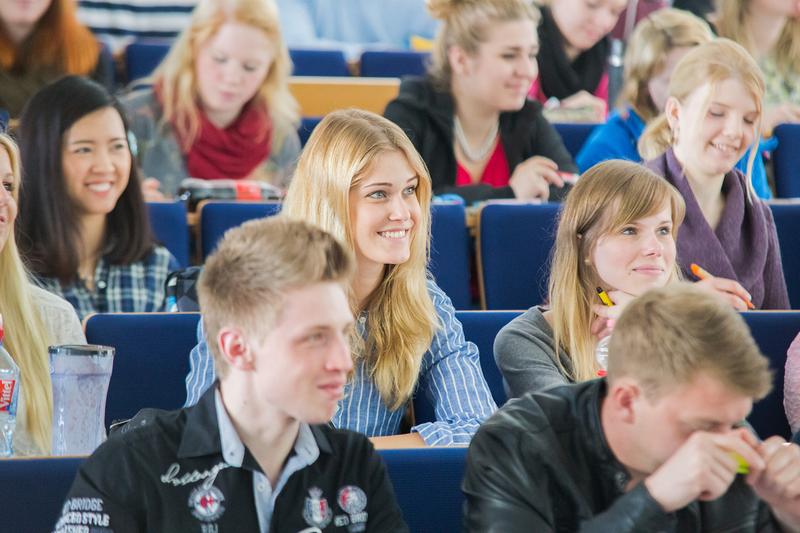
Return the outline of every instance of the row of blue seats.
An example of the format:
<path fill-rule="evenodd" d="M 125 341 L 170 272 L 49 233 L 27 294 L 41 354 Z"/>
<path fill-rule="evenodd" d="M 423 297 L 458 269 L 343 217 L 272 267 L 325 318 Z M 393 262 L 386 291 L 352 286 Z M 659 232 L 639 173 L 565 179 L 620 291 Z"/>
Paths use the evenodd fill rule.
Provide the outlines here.
<path fill-rule="evenodd" d="M 461 530 L 461 513 L 463 498 L 460 487 L 463 476 L 466 452 L 466 448 L 439 448 L 435 449 L 387 450 L 380 452 L 385 462 L 396 494 L 397 500 L 411 531 L 415 533 L 433 533 L 457 531 Z M 16 459 L 0 461 L 0 486 L 6 487 L 3 500 L 2 532 L 49 533 L 60 514 L 64 500 L 83 458 L 69 457 L 64 458 L 30 459 Z"/>
<path fill-rule="evenodd" d="M 559 206 L 555 204 L 487 204 L 479 212 L 476 250 L 481 300 L 483 309 L 523 309 L 546 300 L 549 257 L 553 245 Z M 432 209 L 432 246 L 430 268 L 435 278 L 452 300 L 457 309 L 471 309 L 472 305 L 470 280 L 472 245 L 467 226 L 464 206 L 456 203 L 435 203 Z M 203 259 L 212 251 L 225 231 L 248 220 L 278 213 L 279 203 L 261 203 L 210 202 L 201 207 L 199 219 L 199 247 Z M 800 204 L 770 204 L 778 231 L 784 269 L 792 307 L 800 310 L 800 249 L 797 245 L 797 236 L 800 232 Z M 185 209 L 181 203 L 149 204 L 152 222 L 157 236 L 173 253 L 182 265 L 188 264 L 189 235 Z"/>
<path fill-rule="evenodd" d="M 196 330 L 199 313 L 151 313 L 147 314 L 100 314 L 89 317 L 86 323 L 86 335 L 89 343 L 113 346 L 117 350 L 106 405 L 106 426 L 116 420 L 127 419 L 144 407 L 174 409 L 182 406 L 185 400 L 185 378 L 189 370 L 189 353 L 196 343 Z M 778 434 L 789 438 L 790 432 L 783 405 L 783 387 L 786 353 L 791 342 L 800 330 L 800 311 L 778 312 L 746 312 L 743 316 L 762 352 L 769 358 L 774 377 L 774 388 L 770 395 L 755 405 L 750 421 L 760 435 Z M 507 400 L 501 375 L 495 364 L 493 356 L 493 344 L 498 331 L 520 313 L 512 311 L 462 311 L 455 314 L 463 325 L 465 338 L 476 344 L 479 350 L 482 370 L 496 403 L 501 406 Z M 432 421 L 436 419 L 433 406 L 425 394 L 414 397 L 414 412 L 418 422 Z"/>
<path fill-rule="evenodd" d="M 359 75 L 366 77 L 401 77 L 407 75 L 420 75 L 424 74 L 430 53 L 398 50 L 387 50 L 385 51 L 366 51 L 361 54 L 359 64 Z M 289 53 L 293 64 L 293 76 L 351 76 L 351 71 L 344 53 L 339 50 L 309 49 L 290 49 Z M 125 69 L 126 77 L 129 82 L 143 78 L 151 74 L 168 52 L 171 43 L 163 41 L 144 41 L 132 43 L 125 48 Z"/>

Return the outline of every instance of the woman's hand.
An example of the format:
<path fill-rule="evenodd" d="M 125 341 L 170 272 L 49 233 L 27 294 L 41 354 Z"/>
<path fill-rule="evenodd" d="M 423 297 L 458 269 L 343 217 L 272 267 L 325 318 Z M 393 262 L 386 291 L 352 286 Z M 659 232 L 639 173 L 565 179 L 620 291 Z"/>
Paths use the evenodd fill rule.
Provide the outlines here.
<path fill-rule="evenodd" d="M 514 192 L 516 198 L 521 200 L 540 199 L 545 202 L 549 197 L 549 188 L 550 184 L 563 188 L 564 182 L 558 172 L 558 165 L 548 158 L 540 156 L 534 156 L 517 165 L 509 181 L 509 185 Z"/>
<path fill-rule="evenodd" d="M 603 99 L 595 96 L 584 90 L 583 90 L 560 101 L 559 107 L 569 109 L 576 109 L 589 108 L 592 112 L 596 123 L 605 122 L 606 118 L 607 104 Z"/>
<path fill-rule="evenodd" d="M 745 311 L 749 309 L 748 305 L 751 301 L 751 296 L 737 281 L 725 278 L 713 276 L 710 276 L 695 283 L 700 288 L 716 295 L 732 305 L 737 311 Z"/>
<path fill-rule="evenodd" d="M 601 304 L 596 304 L 591 307 L 596 316 L 591 325 L 590 330 L 593 336 L 599 340 L 610 335 L 613 330 L 616 321 L 622 313 L 624 308 L 636 297 L 628 293 L 616 290 L 607 293 L 614 305 L 608 306 Z"/>
<path fill-rule="evenodd" d="M 145 202 L 162 202 L 167 201 L 167 197 L 160 191 L 160 182 L 153 177 L 144 179 L 141 186 Z"/>

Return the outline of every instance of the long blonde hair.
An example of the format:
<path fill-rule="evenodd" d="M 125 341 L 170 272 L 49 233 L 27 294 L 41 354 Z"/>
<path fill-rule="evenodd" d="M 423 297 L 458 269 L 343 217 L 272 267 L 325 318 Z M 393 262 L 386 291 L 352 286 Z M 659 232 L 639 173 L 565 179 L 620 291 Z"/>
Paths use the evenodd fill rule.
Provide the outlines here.
<path fill-rule="evenodd" d="M 620 98 L 622 103 L 630 105 L 646 124 L 663 111 L 657 108 L 651 97 L 648 85 L 650 80 L 663 69 L 666 55 L 674 49 L 685 47 L 693 47 L 710 41 L 714 37 L 706 22 L 686 11 L 670 8 L 657 10 L 638 23 L 629 40 L 624 61 L 625 74 Z"/>
<path fill-rule="evenodd" d="M 595 378 L 597 369 L 594 354 L 596 340 L 589 331 L 593 317 L 592 305 L 598 302 L 596 290 L 602 283 L 591 261 L 592 253 L 599 238 L 641 218 L 654 214 L 668 201 L 670 205 L 673 238 L 677 239 L 678 228 L 685 215 L 685 204 L 679 192 L 666 181 L 642 165 L 620 160 L 610 160 L 596 165 L 585 172 L 568 196 L 561 210 L 550 271 L 549 292 L 555 353 L 559 353 L 559 349 L 567 353 L 572 363 L 572 373 L 563 367 L 558 356 L 556 361 L 562 372 L 576 382 Z M 681 278 L 677 264 L 673 268 L 670 281 Z"/>
<path fill-rule="evenodd" d="M 710 84 L 712 88 L 728 79 L 734 79 L 740 81 L 756 103 L 758 118 L 754 124 L 754 147 L 759 143 L 762 103 L 765 87 L 760 69 L 752 57 L 741 45 L 724 38 L 718 38 L 708 43 L 695 47 L 684 56 L 673 71 L 669 86 L 669 97 L 677 99 L 683 106 L 693 92 L 706 84 Z M 644 160 L 652 159 L 664 153 L 677 140 L 671 129 L 665 113 L 662 113 L 647 126 L 638 142 L 638 149 Z M 752 149 L 748 163 L 746 177 L 748 197 L 753 198 L 751 174 L 757 150 Z"/>
<path fill-rule="evenodd" d="M 3 343 L 14 359 L 20 370 L 21 393 L 26 407 L 24 423 L 36 447 L 43 453 L 50 453 L 51 447 L 53 401 L 48 356 L 48 350 L 51 340 L 40 313 L 33 300 L 28 273 L 20 258 L 13 232 L 13 228 L 0 253 L 0 309 L 2 313 L 5 336 Z M 14 141 L 7 134 L 0 134 L 0 144 L 9 156 L 15 183 L 11 195 L 18 202 L 21 181 L 19 151 Z"/>
<path fill-rule="evenodd" d="M 751 36 L 746 26 L 746 21 L 751 0 L 718 0 L 714 21 L 718 34 L 722 37 L 728 38 L 742 45 L 752 53 L 754 49 Z M 779 69 L 800 73 L 800 19 L 788 17 L 784 25 L 778 40 L 771 53 L 774 58 Z"/>
<path fill-rule="evenodd" d="M 355 250 L 355 243 L 350 221 L 349 193 L 370 170 L 376 158 L 385 153 L 394 151 L 402 153 L 419 179 L 416 195 L 422 211 L 410 244 L 411 252 L 408 261 L 395 265 L 386 265 L 383 279 L 370 297 L 364 309 L 359 309 L 351 292 L 351 303 L 355 313 L 363 310 L 368 312 L 367 339 L 354 349 L 354 358 L 364 360 L 385 404 L 392 409 L 398 409 L 411 395 L 416 385 L 423 355 L 430 346 L 435 329 L 439 327 L 439 320 L 427 289 L 427 261 L 429 257 L 431 182 L 426 166 L 406 135 L 399 127 L 384 118 L 369 112 L 354 109 L 337 111 L 327 115 L 314 130 L 300 157 L 281 212 L 288 216 L 317 224 Z"/>
<path fill-rule="evenodd" d="M 458 46 L 469 54 L 477 53 L 479 45 L 487 39 L 488 30 L 491 26 L 506 22 L 529 19 L 537 26 L 541 16 L 535 5 L 526 0 L 428 0 L 427 7 L 433 17 L 443 21 L 436 35 L 429 72 L 434 80 L 442 89 L 449 90 L 452 76 L 452 70 L 447 53 L 452 46 Z"/>
<path fill-rule="evenodd" d="M 261 86 L 252 100 L 252 104 L 263 108 L 272 119 L 275 135 L 273 146 L 278 148 L 285 137 L 296 129 L 299 122 L 299 108 L 287 85 L 292 67 L 287 48 L 283 40 L 279 23 L 277 8 L 273 0 L 201 0 L 193 12 L 189 24 L 178 37 L 165 58 L 154 72 L 151 81 L 159 89 L 163 107 L 163 122 L 173 124 L 184 143 L 183 150 L 187 151 L 199 133 L 198 89 L 194 64 L 199 50 L 226 22 L 238 22 L 258 29 L 264 32 L 275 48 L 274 59 Z"/>

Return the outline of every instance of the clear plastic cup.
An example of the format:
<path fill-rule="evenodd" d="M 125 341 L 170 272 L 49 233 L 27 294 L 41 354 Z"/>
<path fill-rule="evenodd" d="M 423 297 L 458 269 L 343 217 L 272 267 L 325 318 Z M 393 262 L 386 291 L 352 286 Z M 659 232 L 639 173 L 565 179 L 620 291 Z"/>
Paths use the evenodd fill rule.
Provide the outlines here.
<path fill-rule="evenodd" d="M 53 394 L 53 422 L 52 455 L 89 455 L 106 439 L 104 422 L 105 416 L 106 397 L 113 367 L 114 347 L 99 345 L 61 345 L 49 347 L 50 370 Z"/>

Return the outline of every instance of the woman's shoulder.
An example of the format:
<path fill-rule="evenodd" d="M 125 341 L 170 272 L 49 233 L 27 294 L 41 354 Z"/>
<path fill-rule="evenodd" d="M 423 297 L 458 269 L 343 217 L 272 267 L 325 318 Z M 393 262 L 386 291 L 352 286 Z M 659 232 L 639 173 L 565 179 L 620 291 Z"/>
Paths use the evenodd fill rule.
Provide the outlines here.
<path fill-rule="evenodd" d="M 120 100 L 126 110 L 130 114 L 145 114 L 153 117 L 161 115 L 161 107 L 151 86 L 134 90 L 124 95 Z"/>
<path fill-rule="evenodd" d="M 512 320 L 501 329 L 498 335 L 498 340 L 502 336 L 516 336 L 523 335 L 527 337 L 537 337 L 552 340 L 553 333 L 550 325 L 546 319 L 542 310 L 539 306 L 534 306 L 529 309 Z"/>
<path fill-rule="evenodd" d="M 50 333 L 51 341 L 57 344 L 76 343 L 85 343 L 85 337 L 76 312 L 71 304 L 62 298 L 34 284 L 30 284 L 29 288 L 31 297 L 39 311 L 46 327 Z"/>

